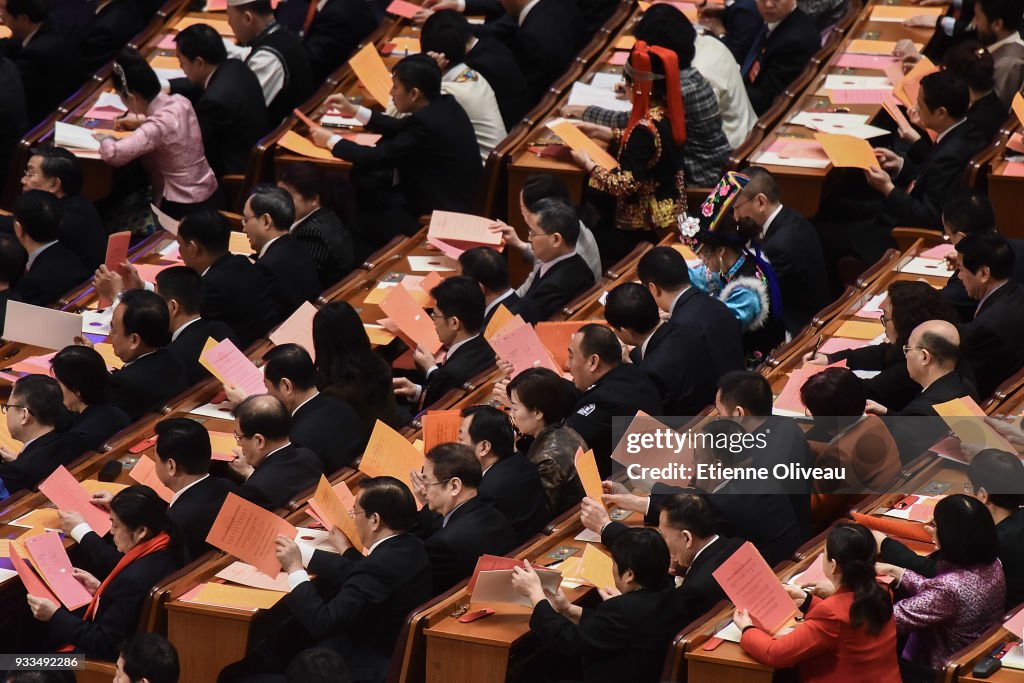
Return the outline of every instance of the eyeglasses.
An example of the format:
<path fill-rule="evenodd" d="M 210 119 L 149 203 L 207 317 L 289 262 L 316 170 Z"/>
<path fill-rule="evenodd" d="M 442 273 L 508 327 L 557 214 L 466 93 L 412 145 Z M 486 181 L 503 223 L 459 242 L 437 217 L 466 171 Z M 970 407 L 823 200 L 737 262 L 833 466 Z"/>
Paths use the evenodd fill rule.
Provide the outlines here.
<path fill-rule="evenodd" d="M 348 512 L 350 518 L 355 519 L 358 515 L 362 514 L 364 515 L 366 514 L 365 510 L 359 510 L 353 509 Z"/>
<path fill-rule="evenodd" d="M 33 171 L 27 167 L 23 172 L 23 176 L 27 178 L 31 177 L 40 176 L 42 175 L 42 173 Z"/>
<path fill-rule="evenodd" d="M 433 320 L 443 320 L 453 316 L 446 315 L 442 312 L 437 309 L 433 308 L 429 308 L 425 310 Z"/>
<path fill-rule="evenodd" d="M 911 350 L 927 351 L 927 349 L 920 347 L 914 347 L 907 345 L 903 345 L 902 349 L 904 356 L 907 356 Z"/>
<path fill-rule="evenodd" d="M 234 432 L 233 435 L 237 443 L 241 443 L 242 440 L 252 438 L 250 435 L 238 434 L 240 433 Z"/>
<path fill-rule="evenodd" d="M 884 325 L 889 321 L 889 317 L 883 312 L 879 315 L 879 319 L 880 323 Z"/>
<path fill-rule="evenodd" d="M 444 480 L 439 481 L 435 482 L 423 482 L 423 486 L 430 486 L 443 485 L 452 480 L 455 477 L 451 477 Z"/>
<path fill-rule="evenodd" d="M 9 409 L 14 408 L 20 409 L 28 411 L 27 407 L 25 405 L 9 403 L 0 404 L 0 410 L 3 414 L 7 413 Z"/>
<path fill-rule="evenodd" d="M 543 237 L 550 237 L 551 235 L 542 231 L 535 232 L 531 230 L 527 232 L 527 238 L 530 242 L 536 238 Z"/>

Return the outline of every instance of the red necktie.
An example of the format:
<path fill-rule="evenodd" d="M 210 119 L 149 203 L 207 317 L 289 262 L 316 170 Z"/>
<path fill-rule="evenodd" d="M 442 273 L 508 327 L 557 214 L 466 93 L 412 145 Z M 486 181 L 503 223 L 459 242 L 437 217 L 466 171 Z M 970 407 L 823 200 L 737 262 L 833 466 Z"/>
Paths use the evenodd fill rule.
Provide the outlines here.
<path fill-rule="evenodd" d="M 319 0 L 310 0 L 305 20 L 303 26 L 303 35 L 307 34 L 316 14 Z"/>

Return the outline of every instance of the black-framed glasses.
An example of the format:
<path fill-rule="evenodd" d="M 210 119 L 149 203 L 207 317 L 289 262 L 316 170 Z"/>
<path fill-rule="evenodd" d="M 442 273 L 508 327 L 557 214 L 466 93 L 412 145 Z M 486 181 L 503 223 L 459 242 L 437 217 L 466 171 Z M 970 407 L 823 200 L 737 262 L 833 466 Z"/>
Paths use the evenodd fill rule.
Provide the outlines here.
<path fill-rule="evenodd" d="M 434 320 L 443 320 L 453 316 L 446 315 L 438 309 L 434 308 L 427 308 L 425 310 L 430 317 Z"/>
<path fill-rule="evenodd" d="M 249 435 L 240 434 L 234 431 L 233 436 L 237 443 L 241 443 L 242 439 L 249 439 L 253 437 Z"/>
<path fill-rule="evenodd" d="M 435 482 L 423 482 L 423 486 L 430 486 L 443 485 L 452 480 L 455 477 L 451 477 L 444 480 L 439 481 Z"/>
<path fill-rule="evenodd" d="M 883 312 L 879 315 L 879 320 L 881 324 L 886 325 L 889 320 L 889 317 Z"/>
<path fill-rule="evenodd" d="M 28 412 L 27 406 L 21 404 L 5 403 L 0 405 L 0 410 L 3 414 L 7 413 L 9 409 L 14 408 L 20 409 L 24 410 Z"/>

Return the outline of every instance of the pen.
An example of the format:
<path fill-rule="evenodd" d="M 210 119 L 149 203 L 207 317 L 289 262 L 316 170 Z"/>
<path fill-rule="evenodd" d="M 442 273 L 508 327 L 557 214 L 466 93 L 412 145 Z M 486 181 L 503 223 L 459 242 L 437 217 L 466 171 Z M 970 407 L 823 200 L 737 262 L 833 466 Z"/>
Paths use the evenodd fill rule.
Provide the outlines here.
<path fill-rule="evenodd" d="M 811 353 L 812 360 L 817 353 L 822 343 L 823 339 L 823 335 L 819 334 L 818 338 L 815 344 Z"/>

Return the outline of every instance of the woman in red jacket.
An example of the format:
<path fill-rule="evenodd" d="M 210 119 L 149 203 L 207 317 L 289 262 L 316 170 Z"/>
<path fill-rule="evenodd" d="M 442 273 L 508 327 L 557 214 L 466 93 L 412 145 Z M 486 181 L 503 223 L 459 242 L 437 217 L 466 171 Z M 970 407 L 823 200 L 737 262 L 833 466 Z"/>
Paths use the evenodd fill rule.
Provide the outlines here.
<path fill-rule="evenodd" d="M 785 636 L 773 637 L 753 625 L 746 610 L 736 612 L 733 620 L 742 631 L 741 646 L 754 660 L 778 668 L 797 667 L 801 683 L 845 683 L 856 680 L 870 680 L 874 683 L 900 683 L 896 644 L 896 631 L 891 600 L 885 590 L 877 583 L 875 570 L 876 546 L 870 531 L 857 524 L 839 524 L 831 531 L 825 544 L 824 573 L 835 588 L 835 593 L 823 600 L 797 588 L 787 589 L 804 614 L 804 620 Z"/>

